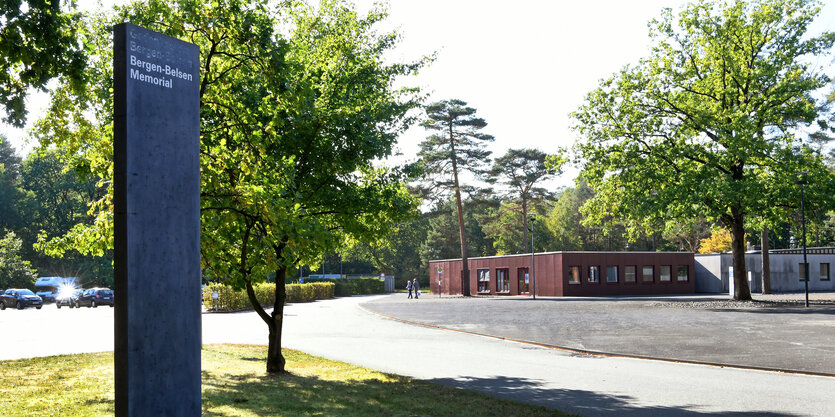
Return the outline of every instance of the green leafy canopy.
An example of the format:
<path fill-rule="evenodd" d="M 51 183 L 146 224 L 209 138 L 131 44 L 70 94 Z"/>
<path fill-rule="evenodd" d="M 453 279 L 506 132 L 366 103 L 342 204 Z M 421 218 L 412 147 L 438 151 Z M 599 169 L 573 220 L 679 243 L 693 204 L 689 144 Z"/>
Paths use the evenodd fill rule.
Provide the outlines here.
<path fill-rule="evenodd" d="M 809 63 L 811 58 L 829 54 L 835 38 L 831 32 L 809 37 L 805 29 L 818 13 L 817 3 L 806 0 L 762 0 L 754 1 L 700 1 L 689 4 L 676 16 L 668 9 L 650 23 L 651 55 L 602 82 L 600 87 L 587 95 L 585 104 L 572 115 L 582 139 L 575 147 L 583 165 L 583 176 L 597 194 L 583 207 L 590 222 L 603 223 L 608 220 L 626 220 L 634 236 L 641 229 L 673 219 L 703 218 L 721 222 L 734 234 L 735 254 L 744 252 L 744 227 L 747 221 L 775 222 L 797 206 L 796 172 L 804 171 L 816 180 L 807 187 L 810 206 L 831 205 L 835 181 L 822 162 L 822 157 L 803 140 L 800 128 L 815 121 L 819 112 L 812 95 L 830 80 Z"/>

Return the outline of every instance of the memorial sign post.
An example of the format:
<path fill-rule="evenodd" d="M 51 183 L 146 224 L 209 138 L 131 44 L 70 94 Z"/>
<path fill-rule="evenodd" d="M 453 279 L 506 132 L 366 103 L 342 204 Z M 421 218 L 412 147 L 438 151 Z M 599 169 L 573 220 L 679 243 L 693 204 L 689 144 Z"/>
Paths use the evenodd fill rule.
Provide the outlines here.
<path fill-rule="evenodd" d="M 114 26 L 114 176 L 115 410 L 117 416 L 199 416 L 201 412 L 201 376 L 200 353 L 201 343 L 200 268 L 199 51 L 198 46 L 127 23 Z"/>

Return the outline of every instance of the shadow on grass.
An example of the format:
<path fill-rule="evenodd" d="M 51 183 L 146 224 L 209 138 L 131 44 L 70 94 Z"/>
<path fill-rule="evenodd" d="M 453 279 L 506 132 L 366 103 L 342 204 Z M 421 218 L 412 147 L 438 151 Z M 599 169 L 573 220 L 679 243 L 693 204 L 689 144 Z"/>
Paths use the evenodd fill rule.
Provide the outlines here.
<path fill-rule="evenodd" d="M 525 378 L 507 377 L 479 378 L 473 377 L 467 377 L 460 379 L 440 378 L 429 381 L 448 386 L 489 393 L 493 396 L 540 405 L 550 408 L 557 408 L 586 416 L 623 417 L 652 416 L 679 417 L 694 417 L 718 415 L 736 417 L 795 417 L 799 414 L 760 411 L 700 411 L 692 409 L 697 405 L 687 404 L 675 406 L 640 406 L 635 398 L 627 395 L 611 395 L 598 393 L 594 391 L 546 388 L 540 381 Z"/>
<path fill-rule="evenodd" d="M 296 416 L 312 415 L 323 416 L 505 416 L 512 415 L 541 416 L 566 416 L 561 413 L 541 407 L 526 406 L 506 400 L 491 398 L 479 393 L 441 388 L 434 384 L 391 375 L 389 382 L 374 379 L 337 381 L 327 380 L 309 376 L 248 374 L 231 376 L 203 371 L 203 416 L 225 416 L 242 414 Z"/>
<path fill-rule="evenodd" d="M 546 388 L 539 380 L 509 377 L 448 379 L 442 378 L 426 381 L 415 381 L 402 377 L 393 377 L 391 381 L 369 380 L 332 381 L 308 376 L 303 377 L 290 374 L 271 376 L 255 374 L 229 376 L 204 372 L 203 416 L 225 416 L 243 414 L 301 416 L 307 415 L 328 416 L 517 416 L 565 416 L 558 409 L 574 412 L 584 416 L 623 417 L 653 416 L 700 417 L 719 415 L 735 417 L 795 417 L 799 414 L 763 411 L 699 411 L 696 404 L 683 404 L 675 406 L 640 406 L 637 399 L 627 395 L 611 395 L 585 390 L 557 389 Z M 530 403 L 540 405 L 523 411 L 511 401 Z M 439 389 L 435 383 L 463 390 Z M 477 392 L 489 393 L 489 396 Z"/>

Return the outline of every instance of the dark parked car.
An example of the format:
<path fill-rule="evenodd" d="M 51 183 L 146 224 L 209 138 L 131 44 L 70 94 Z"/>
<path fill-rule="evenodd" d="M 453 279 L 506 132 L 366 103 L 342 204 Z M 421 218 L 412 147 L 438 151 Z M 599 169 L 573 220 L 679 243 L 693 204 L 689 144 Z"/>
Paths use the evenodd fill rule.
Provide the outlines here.
<path fill-rule="evenodd" d="M 44 303 L 54 302 L 56 297 L 55 293 L 51 291 L 39 291 L 35 293 L 42 299 Z"/>
<path fill-rule="evenodd" d="M 94 308 L 100 305 L 109 305 L 113 307 L 114 298 L 112 290 L 105 288 L 92 288 L 84 290 L 75 301 L 75 307 L 80 308 L 81 306 L 94 307 Z"/>
<path fill-rule="evenodd" d="M 83 290 L 77 289 L 72 289 L 68 290 L 59 291 L 56 295 L 55 300 L 56 307 L 60 309 L 63 306 L 68 306 L 71 308 L 73 308 L 79 296 Z"/>
<path fill-rule="evenodd" d="M 0 297 L 0 310 L 3 310 L 8 307 L 14 307 L 18 309 L 22 309 L 26 307 L 36 307 L 37 309 L 41 309 L 43 305 L 43 300 L 33 292 L 27 289 L 7 289 Z"/>

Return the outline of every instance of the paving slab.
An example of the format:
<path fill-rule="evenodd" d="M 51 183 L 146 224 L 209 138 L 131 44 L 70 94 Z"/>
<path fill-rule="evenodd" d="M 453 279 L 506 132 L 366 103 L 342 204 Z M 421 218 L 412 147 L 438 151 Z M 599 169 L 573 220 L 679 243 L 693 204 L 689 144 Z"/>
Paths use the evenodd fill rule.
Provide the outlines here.
<path fill-rule="evenodd" d="M 814 374 L 835 375 L 835 293 L 813 293 L 810 297 L 812 304 L 808 309 L 803 306 L 803 294 L 755 295 L 755 302 L 733 302 L 725 295 L 597 298 L 539 297 L 535 300 L 528 297 L 453 297 L 422 296 L 419 300 L 408 300 L 405 294 L 395 294 L 364 303 L 364 308 L 380 314 L 422 324 L 492 336 L 588 352 L 597 352 L 689 362 L 710 363 L 744 367 L 772 369 Z"/>

